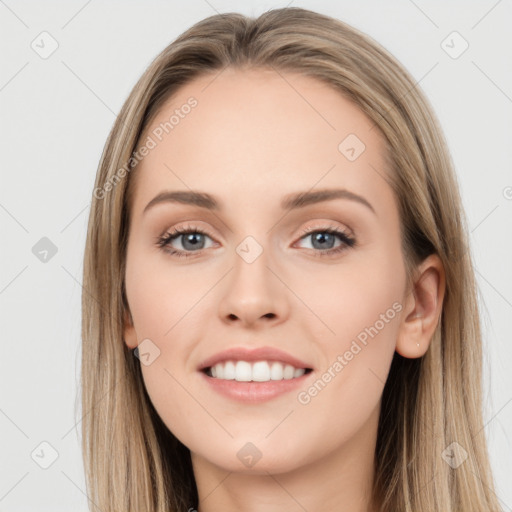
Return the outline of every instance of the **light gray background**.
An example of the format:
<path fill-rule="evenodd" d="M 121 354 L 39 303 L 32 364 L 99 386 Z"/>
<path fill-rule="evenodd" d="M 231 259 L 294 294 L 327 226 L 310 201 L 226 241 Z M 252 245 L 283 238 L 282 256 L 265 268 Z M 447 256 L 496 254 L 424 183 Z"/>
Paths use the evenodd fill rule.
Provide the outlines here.
<path fill-rule="evenodd" d="M 444 129 L 455 162 L 471 232 L 471 249 L 475 257 L 484 324 L 486 432 L 500 500 L 505 511 L 512 511 L 512 489 L 509 484 L 512 473 L 512 389 L 510 320 L 512 316 L 512 153 L 510 140 L 512 119 L 512 38 L 511 34 L 512 6 L 510 1 L 351 1 L 238 2 L 217 0 L 124 2 L 116 1 L 20 2 L 0 0 L 0 53 L 1 159 L 0 220 L 2 232 L 0 295 L 2 334 L 0 365 L 0 511 L 87 511 L 80 445 L 79 377 L 80 373 L 80 306 L 82 262 L 87 220 L 94 179 L 102 148 L 117 113 L 135 82 L 156 54 L 193 23 L 218 12 L 236 11 L 255 16 L 268 9 L 289 5 L 305 7 L 339 18 L 369 34 L 391 52 L 406 66 L 429 97 Z M 469 43 L 469 48 L 456 59 L 447 54 L 440 44 L 455 30 Z M 42 237 L 48 237 L 59 251 L 44 264 L 31 250 Z M 30 45 L 43 46 L 39 33 L 47 30 L 60 46 L 45 60 Z M 59 456 L 46 470 L 37 465 L 51 462 L 52 450 L 41 442 L 50 443 Z M 456 52 L 462 41 L 447 39 Z"/>

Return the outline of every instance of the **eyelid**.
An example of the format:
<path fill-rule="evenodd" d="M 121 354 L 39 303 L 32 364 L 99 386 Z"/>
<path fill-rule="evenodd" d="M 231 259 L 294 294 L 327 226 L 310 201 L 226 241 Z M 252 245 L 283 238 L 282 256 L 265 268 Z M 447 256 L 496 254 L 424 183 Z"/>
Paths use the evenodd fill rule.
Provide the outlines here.
<path fill-rule="evenodd" d="M 157 245 L 164 239 L 176 239 L 180 236 L 185 233 L 194 232 L 202 234 L 208 237 L 213 241 L 216 242 L 216 238 L 211 235 L 207 229 L 203 228 L 197 225 L 184 224 L 186 225 L 182 225 L 174 226 L 171 228 L 166 228 L 160 235 L 155 238 Z"/>
<path fill-rule="evenodd" d="M 330 229 L 340 231 L 348 237 L 355 237 L 355 234 L 352 229 L 345 225 L 340 225 L 331 220 L 319 221 L 317 219 L 316 224 L 307 226 L 297 233 L 294 237 L 302 238 L 303 236 L 314 232 L 318 230 L 328 230 Z M 210 234 L 210 230 L 207 228 L 203 228 L 200 221 L 186 221 L 184 225 L 179 223 L 175 226 L 163 229 L 157 239 L 159 239 L 178 230 L 181 231 L 194 231 L 201 232 L 208 236 L 215 241 L 215 237 Z M 199 224 L 193 224 L 197 222 Z"/>
<path fill-rule="evenodd" d="M 342 226 L 338 224 L 332 224 L 333 221 L 316 221 L 320 224 L 317 225 L 309 226 L 303 229 L 299 234 L 300 237 L 320 230 L 333 230 L 342 232 L 346 236 L 351 238 L 355 237 L 353 230 L 345 226 Z"/>
<path fill-rule="evenodd" d="M 302 229 L 300 233 L 294 237 L 293 246 L 311 234 L 318 232 L 328 232 L 338 237 L 341 241 L 341 246 L 335 248 L 313 251 L 316 255 L 325 257 L 334 256 L 343 251 L 354 247 L 358 244 L 352 229 L 333 224 L 333 221 L 318 221 L 314 224 Z M 180 249 L 170 249 L 170 242 L 177 239 L 184 234 L 194 232 L 204 235 L 211 239 L 214 243 L 218 243 L 215 237 L 209 234 L 209 230 L 193 224 L 194 221 L 189 221 L 187 224 L 174 226 L 165 230 L 160 236 L 156 238 L 156 244 L 159 248 L 175 257 L 190 257 L 199 256 L 212 247 L 207 248 L 196 251 L 184 251 Z"/>
<path fill-rule="evenodd" d="M 337 238 L 341 241 L 341 245 L 336 248 L 322 250 L 314 251 L 312 252 L 318 256 L 323 256 L 327 257 L 331 256 L 335 256 L 339 253 L 348 249 L 357 247 L 359 245 L 354 232 L 350 229 L 336 225 L 328 224 L 323 224 L 319 225 L 310 226 L 302 230 L 297 241 L 293 243 L 293 248 L 295 246 L 310 235 L 314 233 L 329 233 Z"/>

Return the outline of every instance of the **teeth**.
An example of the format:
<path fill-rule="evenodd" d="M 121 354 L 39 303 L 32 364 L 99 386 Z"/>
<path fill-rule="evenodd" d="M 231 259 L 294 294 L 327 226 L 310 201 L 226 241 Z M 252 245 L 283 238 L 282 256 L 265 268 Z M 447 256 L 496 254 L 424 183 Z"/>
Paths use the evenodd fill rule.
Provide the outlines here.
<path fill-rule="evenodd" d="M 212 367 L 209 374 L 215 378 L 227 380 L 234 380 L 244 382 L 254 381 L 259 382 L 266 382 L 272 380 L 287 380 L 302 376 L 305 372 L 305 368 L 296 368 L 291 365 L 278 362 L 259 361 L 252 363 L 245 361 L 227 361 L 224 363 L 219 363 Z"/>
<path fill-rule="evenodd" d="M 263 382 L 271 380 L 270 373 L 270 369 L 269 364 L 265 361 L 261 361 L 259 362 L 255 362 L 252 366 L 252 380 L 254 381 Z M 240 361 L 237 365 L 241 363 Z M 250 369 L 250 364 L 249 367 Z"/>
<path fill-rule="evenodd" d="M 282 380 L 284 371 L 283 370 L 283 364 L 277 362 L 273 362 L 270 368 L 270 376 L 271 380 Z"/>
<path fill-rule="evenodd" d="M 234 380 L 236 375 L 236 369 L 235 365 L 233 361 L 229 361 L 225 363 L 224 367 L 223 378 L 227 380 Z"/>
<path fill-rule="evenodd" d="M 247 362 L 243 361 L 237 361 L 235 368 L 235 380 L 240 381 L 252 381 L 252 375 L 251 364 Z"/>

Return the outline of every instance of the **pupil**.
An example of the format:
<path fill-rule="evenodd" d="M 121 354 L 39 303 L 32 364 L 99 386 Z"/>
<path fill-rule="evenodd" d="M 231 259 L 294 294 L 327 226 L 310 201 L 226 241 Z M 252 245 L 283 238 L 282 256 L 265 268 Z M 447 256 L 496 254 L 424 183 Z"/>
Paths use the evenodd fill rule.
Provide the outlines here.
<path fill-rule="evenodd" d="M 329 249 L 330 247 L 331 249 L 332 241 L 333 236 L 329 233 L 324 233 L 326 234 L 321 233 L 317 233 L 314 237 L 314 245 L 316 241 L 317 242 L 322 242 L 322 243 L 331 238 L 331 245 L 327 244 Z M 320 245 L 320 249 L 324 249 L 326 245 L 325 243 L 324 243 L 322 248 L 322 244 Z"/>
<path fill-rule="evenodd" d="M 200 239 L 198 242 L 197 238 L 203 236 L 199 233 L 191 233 L 187 235 L 185 235 L 185 241 L 183 245 L 186 249 L 187 248 L 187 244 L 191 244 L 192 245 L 188 248 L 197 248 L 198 243 L 200 243 Z"/>

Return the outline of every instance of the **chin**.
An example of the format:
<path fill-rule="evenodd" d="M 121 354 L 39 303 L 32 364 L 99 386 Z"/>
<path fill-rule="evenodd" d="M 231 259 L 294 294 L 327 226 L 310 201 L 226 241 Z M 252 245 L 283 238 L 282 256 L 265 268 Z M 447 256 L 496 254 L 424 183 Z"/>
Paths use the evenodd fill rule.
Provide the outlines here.
<path fill-rule="evenodd" d="M 309 462 L 302 457 L 298 457 L 298 453 L 304 456 L 304 447 L 302 442 L 295 446 L 285 446 L 281 445 L 281 449 L 269 440 L 258 442 L 243 441 L 230 439 L 228 443 L 215 443 L 216 451 L 211 451 L 212 445 L 204 451 L 194 451 L 193 457 L 199 457 L 223 470 L 236 473 L 259 475 L 277 474 L 290 472 Z"/>

